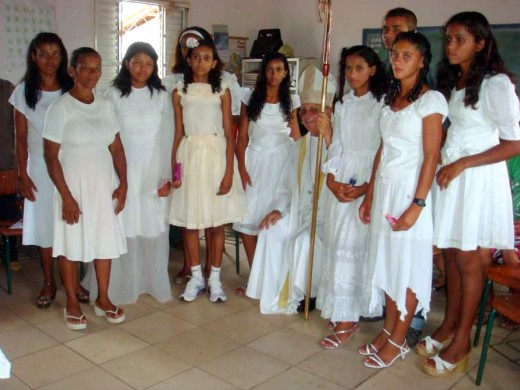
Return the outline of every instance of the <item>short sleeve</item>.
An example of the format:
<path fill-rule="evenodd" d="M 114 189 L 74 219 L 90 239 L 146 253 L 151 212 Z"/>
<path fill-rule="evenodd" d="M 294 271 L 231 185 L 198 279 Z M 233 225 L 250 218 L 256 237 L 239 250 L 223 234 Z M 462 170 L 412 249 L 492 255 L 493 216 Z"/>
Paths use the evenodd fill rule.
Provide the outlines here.
<path fill-rule="evenodd" d="M 444 121 L 448 114 L 448 104 L 444 96 L 439 92 L 430 90 L 425 93 L 420 99 L 417 109 L 417 111 L 420 117 L 423 118 L 433 114 L 442 114 L 442 121 Z"/>
<path fill-rule="evenodd" d="M 107 105 L 108 113 L 109 117 L 111 121 L 111 127 L 113 131 L 114 135 L 115 135 L 120 132 L 120 130 L 121 126 L 120 126 L 116 111 L 115 106 L 112 101 L 108 100 L 110 99 L 105 99 L 105 104 Z"/>
<path fill-rule="evenodd" d="M 61 144 L 63 135 L 65 120 L 66 112 L 65 108 L 62 103 L 63 97 L 58 99 L 51 104 L 46 112 L 44 119 L 44 127 L 42 137 L 51 141 Z"/>
<path fill-rule="evenodd" d="M 25 83 L 23 82 L 17 85 L 15 89 L 11 95 L 9 99 L 9 103 L 18 111 L 27 117 L 27 112 L 29 109 L 26 102 L 25 97 Z"/>
<path fill-rule="evenodd" d="M 292 108 L 293 110 L 301 107 L 301 104 L 299 95 L 295 94 L 294 94 L 292 95 L 291 96 L 292 104 Z"/>
<path fill-rule="evenodd" d="M 341 159 L 343 152 L 341 137 L 341 120 L 343 113 L 343 104 L 338 101 L 335 106 L 334 114 L 331 118 L 332 123 L 333 127 L 333 135 L 332 142 L 328 149 L 328 158 L 326 162 L 322 164 L 322 172 L 326 174 L 330 173 L 336 176 L 338 173 L 340 167 Z"/>
<path fill-rule="evenodd" d="M 222 78 L 221 81 L 221 89 L 219 93 L 217 94 L 220 96 L 224 95 L 226 90 L 228 89 L 230 90 L 230 94 L 232 93 L 231 88 L 231 83 L 229 79 Z M 233 100 L 233 96 L 231 94 L 231 96 Z"/>
<path fill-rule="evenodd" d="M 238 82 L 236 75 L 228 72 L 222 71 L 222 81 L 226 80 L 228 82 L 231 95 L 232 103 L 232 115 L 240 115 L 241 103 L 241 88 Z"/>
<path fill-rule="evenodd" d="M 185 94 L 183 91 L 184 86 L 184 82 L 183 78 L 180 78 L 175 84 L 172 91 L 173 94 L 173 91 L 177 91 L 177 94 L 180 96 L 184 96 Z"/>
<path fill-rule="evenodd" d="M 483 80 L 482 90 L 483 108 L 485 112 L 495 125 L 499 132 L 499 137 L 504 140 L 520 140 L 520 127 L 519 129 L 520 113 L 519 100 L 515 92 L 514 86 L 508 77 L 502 73 Z"/>
<path fill-rule="evenodd" d="M 252 94 L 253 91 L 250 89 L 246 87 L 242 87 L 241 90 L 241 100 L 245 105 L 249 105 L 249 102 L 251 98 Z"/>

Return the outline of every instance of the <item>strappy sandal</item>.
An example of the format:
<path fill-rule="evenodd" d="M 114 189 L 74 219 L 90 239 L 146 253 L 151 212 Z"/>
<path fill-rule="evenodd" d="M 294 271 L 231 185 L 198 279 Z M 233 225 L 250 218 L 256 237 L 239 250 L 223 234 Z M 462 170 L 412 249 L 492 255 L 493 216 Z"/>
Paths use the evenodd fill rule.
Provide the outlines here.
<path fill-rule="evenodd" d="M 358 353 L 364 356 L 371 356 L 375 355 L 379 352 L 377 348 L 371 343 L 369 343 L 364 346 L 359 348 L 358 349 Z M 389 336 L 390 336 L 390 332 L 386 329 L 384 328 L 381 330 Z"/>
<path fill-rule="evenodd" d="M 95 304 L 94 305 L 94 309 L 97 316 L 106 318 L 107 322 L 111 323 L 112 324 L 117 324 L 122 322 L 125 320 L 125 316 L 124 312 L 119 313 L 119 307 L 116 307 L 115 310 L 104 310 L 100 308 Z"/>
<path fill-rule="evenodd" d="M 37 297 L 36 302 L 37 307 L 42 309 L 49 308 L 54 300 L 56 296 L 57 288 L 55 283 L 44 283 L 44 287 L 41 292 L 47 287 L 54 287 L 50 296 L 46 296 L 42 295 L 41 294 Z"/>
<path fill-rule="evenodd" d="M 415 348 L 415 352 L 420 356 L 428 358 L 433 356 L 439 353 L 443 349 L 447 347 L 451 342 L 451 338 L 440 342 L 434 339 L 429 336 L 427 336 L 418 343 Z M 424 346 L 423 344 L 424 341 Z"/>
<path fill-rule="evenodd" d="M 247 289 L 248 285 L 247 281 L 246 283 L 245 283 L 241 286 L 235 289 L 235 295 L 239 297 L 244 297 L 246 294 Z"/>
<path fill-rule="evenodd" d="M 327 324 L 327 328 L 330 330 L 336 329 L 334 328 L 337 326 L 338 322 L 330 321 Z"/>
<path fill-rule="evenodd" d="M 390 362 L 386 363 L 376 354 L 368 356 L 364 362 L 364 365 L 369 368 L 380 369 L 386 368 L 390 366 L 399 358 L 404 359 L 406 355 L 411 351 L 407 344 L 406 339 L 401 346 L 399 345 L 389 338 L 387 341 L 392 345 L 397 348 L 401 351 L 393 358 Z"/>
<path fill-rule="evenodd" d="M 87 290 L 83 290 L 79 292 L 76 292 L 76 296 L 78 301 L 83 304 L 89 304 L 90 302 L 90 292 Z"/>
<path fill-rule="evenodd" d="M 359 328 L 357 324 L 354 324 L 348 329 L 336 331 L 335 329 L 332 329 L 332 333 L 327 337 L 326 337 L 320 342 L 320 346 L 324 349 L 330 350 L 339 348 L 340 346 L 359 331 Z M 343 341 L 338 337 L 343 334 L 348 335 Z M 329 345 L 324 345 L 323 342 L 329 343 Z"/>
<path fill-rule="evenodd" d="M 444 360 L 438 355 L 428 358 L 423 361 L 423 371 L 429 375 L 437 377 L 450 375 L 456 372 L 463 372 L 466 370 L 468 363 L 470 354 L 469 353 L 458 361 L 454 363 L 450 363 Z M 427 364 L 428 360 L 431 360 L 435 363 L 435 367 L 432 367 Z"/>
<path fill-rule="evenodd" d="M 65 323 L 68 329 L 73 330 L 81 330 L 86 329 L 87 325 L 87 323 L 82 321 L 86 321 L 86 317 L 83 314 L 79 317 L 67 314 L 67 310 L 65 307 L 64 312 L 64 317 Z M 73 322 L 69 321 L 71 320 L 75 321 Z"/>

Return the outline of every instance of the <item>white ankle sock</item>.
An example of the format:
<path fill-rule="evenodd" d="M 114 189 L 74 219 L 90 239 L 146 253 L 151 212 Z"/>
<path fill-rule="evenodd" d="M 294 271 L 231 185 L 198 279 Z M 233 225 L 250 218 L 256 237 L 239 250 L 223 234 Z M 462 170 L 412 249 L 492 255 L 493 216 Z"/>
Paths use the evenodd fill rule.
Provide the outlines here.
<path fill-rule="evenodd" d="M 212 265 L 210 274 L 209 279 L 216 280 L 220 280 L 220 275 L 221 267 L 215 267 L 213 266 Z"/>
<path fill-rule="evenodd" d="M 198 265 L 196 266 L 192 266 L 191 269 L 192 273 L 192 277 L 198 279 L 203 279 L 202 275 L 201 266 L 202 265 Z"/>

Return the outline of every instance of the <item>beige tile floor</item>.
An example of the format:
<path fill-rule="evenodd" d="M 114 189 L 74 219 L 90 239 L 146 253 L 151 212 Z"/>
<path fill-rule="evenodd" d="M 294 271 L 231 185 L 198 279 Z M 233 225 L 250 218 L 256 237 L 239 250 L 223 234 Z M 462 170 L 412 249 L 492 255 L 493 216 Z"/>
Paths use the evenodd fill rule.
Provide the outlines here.
<path fill-rule="evenodd" d="M 251 299 L 234 297 L 233 290 L 243 282 L 249 271 L 242 250 L 241 275 L 235 273 L 233 259 L 225 254 L 222 278 L 230 299 L 224 303 L 212 304 L 205 295 L 191 304 L 175 300 L 161 305 L 149 296 L 142 296 L 138 303 L 125 307 L 127 318 L 124 324 L 110 325 L 94 315 L 92 307 L 83 306 L 84 313 L 88 318 L 88 329 L 76 332 L 67 330 L 62 319 L 65 296 L 61 288 L 51 309 L 43 310 L 36 308 L 34 300 L 42 284 L 37 255 L 33 248 L 22 250 L 22 271 L 14 275 L 14 295 L 8 296 L 5 291 L 5 271 L 2 265 L 0 273 L 0 347 L 12 363 L 12 378 L 0 381 L 0 390 L 23 389 L 249 389 L 458 389 L 474 389 L 480 347 L 474 350 L 468 372 L 441 379 L 427 376 L 419 369 L 421 360 L 414 352 L 387 370 L 379 371 L 365 368 L 355 350 L 358 346 L 371 340 L 381 327 L 382 323 L 361 324 L 361 331 L 341 349 L 326 352 L 318 346 L 319 339 L 326 335 L 326 322 L 316 310 L 306 322 L 302 316 L 264 316 L 259 313 L 257 303 Z M 488 358 L 482 389 L 519 389 L 520 369 L 492 350 Z M 434 329 L 442 319 L 444 297 L 442 292 L 433 294 L 432 310 L 425 333 Z M 170 263 L 170 275 L 174 275 L 180 266 L 180 253 L 174 249 Z M 493 339 L 498 342 L 509 334 L 496 326 Z M 520 340 L 514 350 L 509 348 L 508 353 L 520 358 Z M 173 285 L 173 294 L 176 298 L 182 291 L 181 287 Z M 235 253 L 230 245 L 227 252 Z"/>

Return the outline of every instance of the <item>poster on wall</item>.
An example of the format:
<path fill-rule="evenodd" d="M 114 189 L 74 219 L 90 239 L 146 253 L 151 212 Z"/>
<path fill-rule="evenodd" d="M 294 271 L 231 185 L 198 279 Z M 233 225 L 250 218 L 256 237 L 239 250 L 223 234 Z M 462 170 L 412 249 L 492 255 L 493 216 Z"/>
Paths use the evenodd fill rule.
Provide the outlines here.
<path fill-rule="evenodd" d="M 52 32 L 56 31 L 55 0 L 0 0 L 0 78 L 7 79 L 16 83 L 25 69 L 25 58 L 28 46 L 33 37 L 39 32 L 48 31 Z"/>
<path fill-rule="evenodd" d="M 213 36 L 216 48 L 217 48 L 218 54 L 220 58 L 224 63 L 228 62 L 230 58 L 229 45 L 229 40 L 228 25 L 213 25 Z"/>

